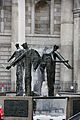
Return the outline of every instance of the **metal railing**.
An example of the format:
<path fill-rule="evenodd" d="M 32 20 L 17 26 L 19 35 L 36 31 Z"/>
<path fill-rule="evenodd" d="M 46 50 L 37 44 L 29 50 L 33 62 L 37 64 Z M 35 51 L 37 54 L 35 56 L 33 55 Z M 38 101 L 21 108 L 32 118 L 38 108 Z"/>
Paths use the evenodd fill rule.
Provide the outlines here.
<path fill-rule="evenodd" d="M 76 114 L 68 119 L 69 120 L 80 120 L 80 112 Z"/>

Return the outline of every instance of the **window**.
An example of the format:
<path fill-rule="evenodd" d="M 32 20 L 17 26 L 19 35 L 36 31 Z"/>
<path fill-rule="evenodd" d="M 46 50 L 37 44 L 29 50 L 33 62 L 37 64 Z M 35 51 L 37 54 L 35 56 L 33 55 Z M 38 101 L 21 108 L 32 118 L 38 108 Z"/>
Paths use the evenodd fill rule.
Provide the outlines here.
<path fill-rule="evenodd" d="M 52 35 L 56 34 L 54 35 L 60 34 L 61 18 L 61 0 L 29 0 L 31 1 L 27 1 L 26 4 L 26 33 L 29 34 L 43 34 L 47 35 L 48 34 Z"/>
<path fill-rule="evenodd" d="M 74 9 L 80 8 L 80 0 L 74 0 Z"/>
<path fill-rule="evenodd" d="M 0 0 L 0 6 L 2 6 L 3 2 L 3 0 Z"/>
<path fill-rule="evenodd" d="M 11 16 L 12 6 L 11 8 L 12 4 L 12 0 L 0 0 L 0 32 L 10 32 L 11 28 Z"/>
<path fill-rule="evenodd" d="M 38 1 L 40 2 L 36 3 L 35 8 L 35 33 L 38 34 L 49 34 L 50 32 L 50 5 L 45 1 Z"/>
<path fill-rule="evenodd" d="M 54 0 L 54 34 L 59 34 L 60 30 L 61 22 L 61 1 L 59 0 Z"/>

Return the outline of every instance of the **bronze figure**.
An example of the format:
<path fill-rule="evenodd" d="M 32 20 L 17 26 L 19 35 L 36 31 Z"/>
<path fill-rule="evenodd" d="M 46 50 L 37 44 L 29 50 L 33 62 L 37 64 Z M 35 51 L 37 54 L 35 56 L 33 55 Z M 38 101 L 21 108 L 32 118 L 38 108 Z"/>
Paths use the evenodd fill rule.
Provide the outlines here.
<path fill-rule="evenodd" d="M 24 63 L 22 59 L 21 61 L 19 61 L 16 67 L 16 95 L 19 96 L 23 96 L 23 68 L 24 70 L 23 66 L 24 68 Z M 20 48 L 18 43 L 15 45 L 17 50 L 12 54 L 8 61 L 8 62 L 14 58 L 15 58 L 15 61 L 24 51 L 24 50 Z"/>
<path fill-rule="evenodd" d="M 10 66 L 15 66 L 16 65 L 23 59 L 25 59 L 24 67 L 25 71 L 25 94 L 28 96 L 32 95 L 31 94 L 31 79 L 32 75 L 31 77 L 31 72 L 32 64 L 35 71 L 40 63 L 41 58 L 39 54 L 36 50 L 32 49 L 29 49 L 27 45 L 27 43 L 23 43 L 22 45 L 25 50 L 25 52 L 18 56 L 10 65 L 6 67 L 6 69 L 10 69 L 12 67 Z"/>
<path fill-rule="evenodd" d="M 54 88 L 55 80 L 55 76 L 56 62 L 59 62 L 64 64 L 68 69 L 72 69 L 72 68 L 68 62 L 68 60 L 65 60 L 62 56 L 57 50 L 59 49 L 59 46 L 55 45 L 54 46 L 53 50 L 49 53 L 44 53 L 42 56 L 42 62 L 40 64 L 40 69 L 43 74 L 46 67 L 47 78 L 48 92 L 48 96 L 54 96 Z M 55 59 L 58 58 L 58 61 Z"/>

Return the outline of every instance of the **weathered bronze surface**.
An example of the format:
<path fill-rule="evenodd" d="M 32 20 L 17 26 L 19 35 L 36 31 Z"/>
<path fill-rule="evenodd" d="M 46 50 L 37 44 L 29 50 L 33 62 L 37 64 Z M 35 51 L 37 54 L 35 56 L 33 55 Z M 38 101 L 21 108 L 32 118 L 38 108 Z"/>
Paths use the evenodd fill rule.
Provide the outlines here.
<path fill-rule="evenodd" d="M 16 95 L 19 96 L 23 96 L 23 74 L 24 64 L 24 60 L 23 59 L 17 63 L 16 70 Z M 8 61 L 8 62 L 14 58 L 15 58 L 15 61 L 24 51 L 24 50 L 20 48 L 18 43 L 15 45 L 17 50 L 12 54 Z"/>

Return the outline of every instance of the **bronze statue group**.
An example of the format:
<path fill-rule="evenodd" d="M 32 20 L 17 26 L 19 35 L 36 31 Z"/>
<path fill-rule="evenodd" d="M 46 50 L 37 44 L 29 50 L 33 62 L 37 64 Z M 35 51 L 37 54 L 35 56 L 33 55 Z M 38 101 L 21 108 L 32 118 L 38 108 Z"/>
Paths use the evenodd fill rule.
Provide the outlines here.
<path fill-rule="evenodd" d="M 5 68 L 9 70 L 13 65 L 13 68 L 16 64 L 16 96 L 23 96 L 24 91 L 23 90 L 23 79 L 26 79 L 24 80 L 25 82 L 25 95 L 27 96 L 31 96 L 31 84 L 32 78 L 31 74 L 32 66 L 36 73 L 36 69 L 39 67 L 40 70 L 42 75 L 45 80 L 44 75 L 45 70 L 46 68 L 47 80 L 48 92 L 48 96 L 54 96 L 54 92 L 55 76 L 56 62 L 59 62 L 64 64 L 68 69 L 72 69 L 72 68 L 68 62 L 68 60 L 65 60 L 62 55 L 58 52 L 59 46 L 55 45 L 54 44 L 53 50 L 49 53 L 44 52 L 42 56 L 40 56 L 40 54 L 34 49 L 29 49 L 29 46 L 28 48 L 27 42 L 26 42 L 21 45 L 23 48 L 22 50 L 21 47 L 20 49 L 19 44 L 14 45 L 16 46 L 16 50 L 12 55 L 8 61 L 8 63 L 11 59 L 16 58 Z M 23 75 L 24 73 L 25 70 L 25 75 Z M 55 59 L 58 58 L 58 60 Z M 25 78 L 22 77 L 25 76 Z"/>

